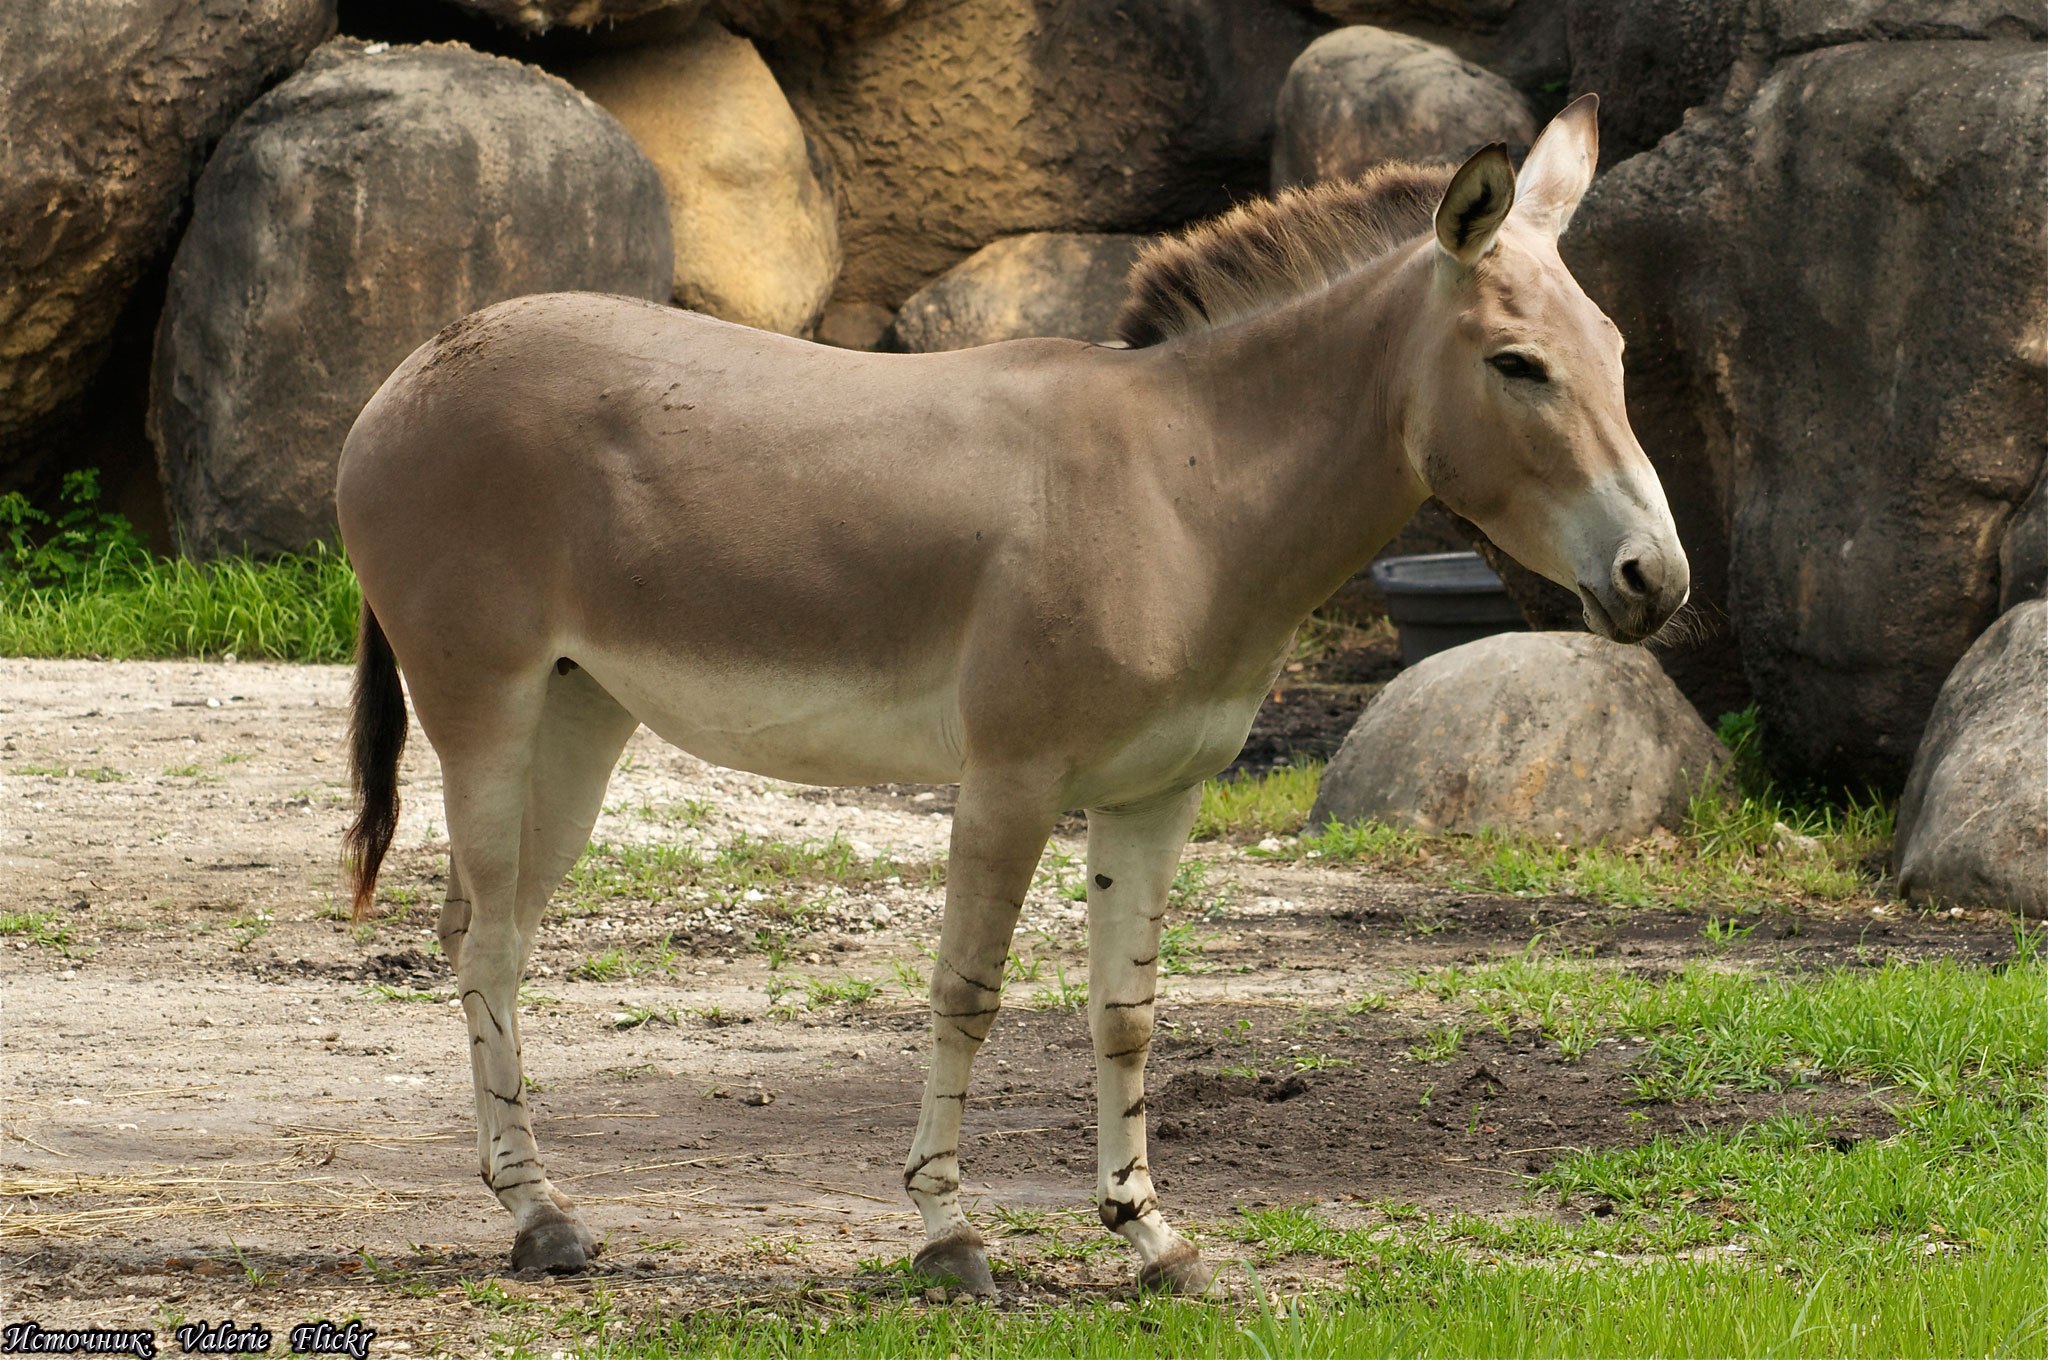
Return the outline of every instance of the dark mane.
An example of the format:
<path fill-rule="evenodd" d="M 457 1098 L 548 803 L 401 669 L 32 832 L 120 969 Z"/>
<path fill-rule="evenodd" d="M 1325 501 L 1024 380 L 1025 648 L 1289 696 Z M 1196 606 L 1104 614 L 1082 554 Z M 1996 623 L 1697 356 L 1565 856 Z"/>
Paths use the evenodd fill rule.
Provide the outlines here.
<path fill-rule="evenodd" d="M 1148 247 L 1131 270 L 1116 332 L 1131 348 L 1153 345 L 1171 337 L 1241 319 L 1318 290 L 1427 229 L 1456 166 L 1389 162 L 1356 179 L 1289 189 L 1273 197 L 1251 201 Z"/>

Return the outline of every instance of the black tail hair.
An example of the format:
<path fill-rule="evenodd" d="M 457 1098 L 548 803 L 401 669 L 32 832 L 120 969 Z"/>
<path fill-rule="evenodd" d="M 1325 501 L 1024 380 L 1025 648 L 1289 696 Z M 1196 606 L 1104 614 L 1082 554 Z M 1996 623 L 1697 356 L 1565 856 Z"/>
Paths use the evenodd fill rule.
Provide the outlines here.
<path fill-rule="evenodd" d="M 362 920 L 369 912 L 381 864 L 395 833 L 399 815 L 398 767 L 407 736 L 407 711 L 395 656 L 368 603 L 361 610 L 350 731 L 350 766 L 358 813 L 344 836 L 344 861 L 352 877 L 354 919 Z"/>

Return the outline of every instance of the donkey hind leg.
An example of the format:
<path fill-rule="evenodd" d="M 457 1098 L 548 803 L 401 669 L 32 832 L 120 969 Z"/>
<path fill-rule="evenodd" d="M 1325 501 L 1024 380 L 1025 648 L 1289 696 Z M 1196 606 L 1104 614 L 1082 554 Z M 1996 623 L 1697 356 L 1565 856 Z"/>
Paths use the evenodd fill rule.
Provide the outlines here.
<path fill-rule="evenodd" d="M 580 1271 L 597 1252 L 597 1243 L 568 1199 L 548 1181 L 536 1144 L 525 1096 L 517 994 L 545 902 L 584 846 L 600 808 L 609 775 L 637 721 L 581 670 L 549 678 L 539 703 L 507 703 L 529 720 L 505 725 L 494 747 L 481 751 L 459 748 L 442 758 L 452 853 L 451 894 L 443 913 L 444 947 L 451 938 L 468 1029 L 478 1112 L 478 1154 L 481 1178 L 515 1219 L 514 1270 Z"/>
<path fill-rule="evenodd" d="M 999 780 L 970 774 L 962 783 L 951 836 L 945 912 L 930 988 L 933 1048 L 917 1131 L 905 1166 L 904 1187 L 921 1213 L 928 1240 L 913 1262 L 919 1271 L 982 1295 L 995 1292 L 982 1241 L 960 1207 L 959 1137 L 974 1056 L 989 1032 L 998 1011 L 1006 962 L 1022 902 L 1058 811 L 1050 788 L 1035 781 Z"/>
<path fill-rule="evenodd" d="M 1168 1226 L 1160 1211 L 1147 1163 L 1144 1071 L 1153 1032 L 1158 953 L 1169 888 L 1200 800 L 1200 786 L 1147 803 L 1113 811 L 1091 810 L 1088 815 L 1089 1015 L 1097 1065 L 1099 1214 L 1105 1226 L 1136 1247 L 1141 1259 L 1139 1287 L 1186 1293 L 1206 1292 L 1214 1278 L 1194 1247 Z"/>

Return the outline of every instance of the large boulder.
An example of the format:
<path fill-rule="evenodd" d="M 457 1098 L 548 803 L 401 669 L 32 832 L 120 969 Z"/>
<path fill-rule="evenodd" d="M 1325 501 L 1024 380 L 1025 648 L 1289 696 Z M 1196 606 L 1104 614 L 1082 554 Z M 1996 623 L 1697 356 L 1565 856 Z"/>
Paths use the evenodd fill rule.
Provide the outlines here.
<path fill-rule="evenodd" d="M 616 117 L 651 159 L 666 190 L 674 247 L 674 298 L 681 305 L 734 322 L 795 335 L 810 334 L 838 278 L 840 252 L 835 206 L 801 125 L 752 43 L 707 20 L 675 42 L 618 49 L 571 65 L 561 73 Z"/>
<path fill-rule="evenodd" d="M 841 230 L 846 256 L 838 300 L 894 310 L 914 291 L 993 239 L 1034 231 L 1147 231 L 1212 212 L 1264 187 L 1275 97 L 1290 63 L 1320 27 L 1279 0 L 956 0 L 913 5 L 889 28 L 860 42 L 780 48 L 770 56 L 794 106 L 832 156 L 841 198 Z"/>
<path fill-rule="evenodd" d="M 1291 64 L 1277 101 L 1272 180 L 1275 189 L 1324 180 L 1352 178 L 1389 159 L 1431 162 L 1460 160 L 1487 143 L 1501 141 L 1526 146 L 1535 138 L 1536 122 L 1528 103 L 1509 81 L 1462 59 L 1448 48 L 1384 29 L 1362 25 L 1338 29 L 1316 40 Z"/>
<path fill-rule="evenodd" d="M 1831 46 L 1880 41 L 1947 39 L 2039 42 L 2048 39 L 2048 3 L 2043 0 L 1565 0 L 1573 93 L 1593 91 L 1602 95 L 1602 156 L 1611 162 L 1643 151 L 1681 125 L 1686 109 L 1748 98 L 1777 59 Z"/>
<path fill-rule="evenodd" d="M 454 45 L 383 48 L 337 38 L 246 112 L 225 137 L 197 186 L 192 221 L 173 263 L 152 373 L 151 424 L 177 530 L 192 555 L 299 550 L 333 536 L 333 475 L 343 438 L 364 402 L 411 351 L 450 321 L 498 300 L 533 292 L 587 288 L 665 301 L 671 289 L 672 263 L 667 211 L 657 173 L 619 124 L 571 87 L 530 67 Z"/>
<path fill-rule="evenodd" d="M 1126 276 L 1148 238 L 1129 234 L 1031 233 L 991 243 L 914 294 L 897 313 L 888 347 L 913 352 L 952 350 L 1024 337 L 1053 336 L 1107 343 L 1116 340 L 1116 320 L 1124 301 Z"/>
<path fill-rule="evenodd" d="M 1471 832 L 1488 827 L 1583 843 L 1633 841 L 1660 827 L 1680 826 L 1693 791 L 1720 777 L 1727 753 L 1648 653 L 1581 633 L 1508 633 L 1440 652 L 1399 675 L 1367 707 L 1325 771 L 1309 824 L 1371 820 L 1431 832 Z"/>
<path fill-rule="evenodd" d="M 1780 775 L 1883 790 L 1899 788 L 1942 680 L 2000 607 L 2001 537 L 2048 458 L 2048 236 L 2040 228 L 2043 184 L 2048 184 L 2048 47 L 2026 43 L 1926 41 L 1833 47 L 1782 62 L 1748 102 L 1730 112 L 1702 111 L 1651 151 L 1621 163 L 1595 183 L 1561 245 L 1568 263 L 1628 336 L 1630 419 L 1665 482 L 1693 568 L 1695 600 L 1710 623 L 1728 620 L 1713 657 L 1724 670 L 1738 662 L 1757 699 Z"/>
<path fill-rule="evenodd" d="M 1898 811 L 1895 850 L 1901 892 L 1913 902 L 1999 908 L 2048 917 L 2048 602 L 2033 600 L 2012 608 L 1976 641 L 1944 685 L 1928 723 Z"/>
<path fill-rule="evenodd" d="M 231 121 L 266 88 L 297 67 L 334 29 L 334 0 L 250 0 L 233 5 L 186 0 L 7 0 L 0 32 L 0 216 L 0 487 L 32 476 L 48 429 L 71 412 L 107 356 L 129 295 L 170 249 L 207 151 Z"/>
<path fill-rule="evenodd" d="M 1559 95 L 1572 69 L 1567 37 L 1567 0 L 1294 0 L 1299 5 L 1341 25 L 1368 25 L 1390 29 L 1448 48 L 1462 58 L 1503 76 L 1529 97 L 1544 102 L 1546 115 L 1562 105 Z"/>

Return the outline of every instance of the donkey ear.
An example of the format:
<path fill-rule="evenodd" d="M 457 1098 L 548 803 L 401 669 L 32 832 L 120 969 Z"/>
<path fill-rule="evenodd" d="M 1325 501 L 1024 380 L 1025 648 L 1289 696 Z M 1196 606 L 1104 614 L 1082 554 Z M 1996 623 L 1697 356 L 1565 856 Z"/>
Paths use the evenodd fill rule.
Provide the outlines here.
<path fill-rule="evenodd" d="M 1496 234 L 1514 203 L 1516 191 L 1515 174 L 1504 145 L 1497 143 L 1482 148 L 1460 167 L 1448 185 L 1435 214 L 1435 234 L 1442 249 L 1461 264 L 1470 266 L 1492 249 Z"/>
<path fill-rule="evenodd" d="M 1519 219 L 1544 228 L 1554 236 L 1563 233 L 1593 176 L 1598 154 L 1597 95 L 1589 93 L 1572 102 L 1547 125 L 1525 159 L 1518 184 L 1520 194 Z"/>

